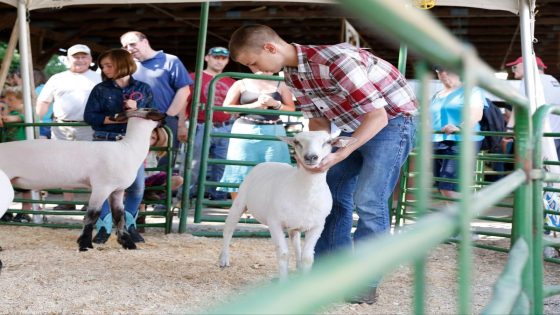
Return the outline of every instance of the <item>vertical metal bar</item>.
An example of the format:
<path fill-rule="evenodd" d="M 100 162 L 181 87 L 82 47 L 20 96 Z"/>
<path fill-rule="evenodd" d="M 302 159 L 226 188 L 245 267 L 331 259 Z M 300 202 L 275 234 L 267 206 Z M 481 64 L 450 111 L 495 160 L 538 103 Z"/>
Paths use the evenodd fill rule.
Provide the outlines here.
<path fill-rule="evenodd" d="M 167 163 L 166 170 L 167 174 L 166 179 L 166 205 L 167 213 L 165 217 L 165 233 L 171 233 L 173 215 L 171 207 L 172 205 L 172 185 L 173 167 L 172 163 Z M 168 161 L 173 161 L 173 156 L 174 152 L 173 147 L 173 134 L 171 130 L 168 126 L 165 126 L 165 131 L 168 137 L 167 141 L 166 154 L 168 158 Z"/>
<path fill-rule="evenodd" d="M 186 160 L 184 164 L 184 182 L 182 192 L 182 197 L 179 226 L 179 233 L 185 233 L 187 229 L 187 213 L 190 207 L 190 189 L 192 174 L 192 168 L 193 152 L 196 129 L 197 124 L 198 108 L 201 93 L 202 75 L 203 70 L 207 31 L 209 10 L 209 2 L 202 2 L 201 7 L 200 24 L 198 37 L 197 53 L 195 71 L 195 83 L 193 91 L 192 103 L 189 120 L 188 137 L 186 153 Z M 200 216 L 200 211 L 195 211 L 195 223 Z"/>
<path fill-rule="evenodd" d="M 476 56 L 475 51 L 469 47 L 465 47 L 464 61 L 462 73 L 464 93 L 464 105 L 462 109 L 463 128 L 461 128 L 461 133 L 459 166 L 459 187 L 461 197 L 459 201 L 459 215 L 460 227 L 459 236 L 461 240 L 459 248 L 459 314 L 470 314 L 471 312 L 471 261 L 472 249 L 470 227 L 471 214 L 470 206 L 473 200 L 473 193 L 472 188 L 473 184 L 474 162 L 475 152 L 474 148 L 475 144 L 473 140 L 475 122 L 472 118 L 471 113 L 471 102 L 473 89 L 476 84 L 474 74 L 471 70 L 474 67 L 472 62 Z"/>
<path fill-rule="evenodd" d="M 530 259 L 533 259 L 533 281 L 535 284 L 533 298 L 533 314 L 543 314 L 543 310 L 544 290 L 543 286 L 544 282 L 543 269 L 543 243 L 542 239 L 544 231 L 543 208 L 543 177 L 533 178 L 533 224 L 532 228 L 533 234 L 533 243 L 530 249 L 531 253 Z M 544 121 L 548 116 L 548 114 L 559 106 L 545 105 L 539 108 L 533 116 L 534 134 L 533 170 L 543 170 L 542 149 L 543 144 L 542 139 L 544 131 Z"/>
<path fill-rule="evenodd" d="M 401 175 L 399 183 L 399 188 L 396 194 L 397 198 L 397 205 L 393 211 L 393 198 L 394 194 L 389 198 L 388 202 L 390 211 L 394 212 L 395 220 L 395 229 L 399 226 L 405 208 L 402 203 L 406 201 L 406 190 L 408 182 L 408 175 L 410 163 L 410 158 L 407 158 L 406 162 L 401 169 Z M 402 75 L 405 76 L 406 71 L 407 55 L 407 48 L 406 44 L 401 43 L 399 51 L 398 68 Z"/>
<path fill-rule="evenodd" d="M 410 156 L 409 156 L 403 166 L 401 172 L 397 205 L 394 210 L 395 220 L 395 230 L 401 229 L 399 227 L 405 223 L 405 215 L 406 207 L 405 203 L 407 198 L 407 192 L 409 183 L 410 165 Z M 389 204 L 391 209 L 392 196 L 390 197 Z"/>
<path fill-rule="evenodd" d="M 21 60 L 20 64 L 22 81 L 23 93 L 25 123 L 33 123 L 33 109 L 31 97 L 32 93 L 31 89 L 30 66 L 33 62 L 30 58 L 30 48 L 28 44 L 29 31 L 27 17 L 27 8 L 24 0 L 19 0 L 18 5 L 18 16 L 19 38 L 20 36 L 19 47 Z M 25 128 L 27 139 L 34 139 L 34 129 L 31 125 Z"/>
<path fill-rule="evenodd" d="M 415 161 L 418 163 L 418 171 L 419 175 L 417 179 L 416 186 L 417 214 L 420 219 L 427 211 L 430 201 L 430 196 L 433 176 L 432 171 L 432 131 L 429 107 L 430 107 L 429 82 L 431 78 L 426 62 L 420 62 L 415 69 L 420 82 L 419 98 L 420 104 L 420 109 L 419 128 L 417 133 L 419 140 L 417 147 L 418 157 Z M 416 261 L 414 266 L 415 270 L 414 277 L 414 314 L 425 314 L 425 277 L 426 260 L 425 256 Z"/>
<path fill-rule="evenodd" d="M 409 47 L 405 44 L 401 43 L 399 50 L 398 68 L 401 73 L 402 73 L 404 77 L 406 73 L 407 57 L 407 47 Z"/>
<path fill-rule="evenodd" d="M 533 69 L 534 62 L 533 58 L 532 42 L 533 38 L 531 22 L 531 14 L 529 4 L 529 0 L 523 0 L 518 2 L 520 3 L 520 16 L 522 53 L 524 60 L 524 78 L 526 94 L 529 100 L 530 109 L 522 115 L 518 115 L 519 111 L 516 107 L 515 122 L 515 131 L 518 136 L 516 139 L 516 159 L 517 163 L 516 168 L 521 168 L 528 172 L 533 165 L 532 142 L 532 126 L 529 116 L 536 110 L 535 80 L 535 73 Z M 529 246 L 533 245 L 532 238 L 532 212 L 526 209 L 531 209 L 532 201 L 532 182 L 527 180 L 527 183 L 519 188 L 515 196 L 515 201 L 513 223 L 515 228 L 512 231 L 512 245 L 516 242 L 518 238 L 524 238 Z M 523 271 L 523 285 L 524 291 L 533 305 L 534 299 L 533 267 L 535 257 L 531 256 Z"/>
<path fill-rule="evenodd" d="M 27 18 L 27 8 L 24 0 L 19 0 L 17 13 L 18 17 L 19 37 L 19 46 L 21 62 L 20 62 L 23 92 L 24 110 L 25 123 L 33 123 L 34 118 L 32 102 L 31 94 L 32 96 L 31 69 L 32 61 L 30 57 L 31 55 L 31 51 L 29 45 L 29 26 Z M 26 139 L 34 139 L 34 127 L 32 126 L 25 127 Z M 31 190 L 31 196 L 33 200 L 38 200 L 41 198 L 37 190 Z M 42 217 L 34 213 L 33 219 L 35 223 L 42 223 Z M 38 211 L 39 207 L 37 203 L 32 203 L 32 211 Z"/>
<path fill-rule="evenodd" d="M 209 85 L 208 90 L 207 103 L 205 107 L 205 121 L 203 131 L 203 140 L 199 168 L 197 194 L 195 208 L 195 223 L 198 223 L 202 221 L 201 216 L 205 189 L 207 166 L 207 160 L 210 149 L 210 133 L 212 129 L 212 124 L 214 97 L 214 84 L 222 77 L 219 75 L 214 77 Z"/>

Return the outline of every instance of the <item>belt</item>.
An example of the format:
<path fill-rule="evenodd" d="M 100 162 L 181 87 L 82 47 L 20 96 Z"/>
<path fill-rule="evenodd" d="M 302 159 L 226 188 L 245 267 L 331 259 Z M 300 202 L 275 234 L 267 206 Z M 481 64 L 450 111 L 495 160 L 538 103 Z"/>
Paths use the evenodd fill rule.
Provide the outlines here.
<path fill-rule="evenodd" d="M 241 119 L 245 121 L 245 123 L 249 124 L 258 125 L 279 125 L 283 123 L 281 119 L 273 120 L 263 120 L 255 119 L 250 117 L 242 116 Z"/>
<path fill-rule="evenodd" d="M 116 133 L 112 132 L 96 131 L 95 130 L 93 137 L 94 140 L 101 140 L 118 141 L 123 139 L 124 138 L 124 134 Z"/>
<path fill-rule="evenodd" d="M 57 117 L 56 121 L 61 122 L 74 123 L 83 122 L 85 121 L 70 120 L 58 119 Z"/>

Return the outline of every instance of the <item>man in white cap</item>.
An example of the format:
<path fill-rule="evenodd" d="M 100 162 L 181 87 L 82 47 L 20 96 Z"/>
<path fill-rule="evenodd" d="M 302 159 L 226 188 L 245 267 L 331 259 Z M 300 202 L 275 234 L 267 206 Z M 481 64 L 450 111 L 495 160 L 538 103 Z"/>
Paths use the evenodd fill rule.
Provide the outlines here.
<path fill-rule="evenodd" d="M 36 108 L 36 114 L 42 117 L 49 109 L 49 105 L 53 102 L 53 107 L 54 121 L 59 122 L 83 122 L 84 110 L 90 93 L 94 86 L 102 81 L 99 74 L 89 69 L 92 62 L 91 52 L 88 46 L 81 44 L 75 44 L 67 50 L 67 54 L 69 66 L 68 70 L 54 75 L 47 81 L 37 99 Z M 51 129 L 51 138 L 56 140 L 85 141 L 92 141 L 93 131 L 90 127 L 53 126 Z M 54 207 L 55 210 L 75 210 L 75 205 L 66 204 Z M 64 201 L 73 201 L 73 194 L 64 193 Z"/>

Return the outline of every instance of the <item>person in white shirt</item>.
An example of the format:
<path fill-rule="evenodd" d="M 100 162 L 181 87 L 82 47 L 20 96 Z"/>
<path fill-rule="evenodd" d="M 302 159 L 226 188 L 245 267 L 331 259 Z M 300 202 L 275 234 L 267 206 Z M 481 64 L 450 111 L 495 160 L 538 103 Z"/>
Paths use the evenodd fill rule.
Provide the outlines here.
<path fill-rule="evenodd" d="M 37 99 L 36 108 L 36 114 L 42 117 L 48 110 L 52 101 L 53 105 L 54 120 L 57 122 L 83 122 L 84 110 L 90 93 L 94 86 L 102 81 L 100 74 L 89 69 L 92 62 L 91 52 L 88 46 L 80 44 L 76 44 L 68 49 L 67 54 L 69 65 L 69 70 L 54 75 L 47 81 Z M 89 127 L 52 126 L 51 131 L 51 138 L 56 140 L 85 141 L 92 141 L 93 130 Z M 55 210 L 75 210 L 75 205 L 71 205 L 67 204 L 54 207 Z M 69 201 L 73 201 L 73 194 L 65 193 L 64 200 Z"/>
<path fill-rule="evenodd" d="M 552 76 L 544 73 L 544 72 L 547 67 L 540 57 L 536 56 L 536 62 L 543 90 L 544 98 L 546 104 L 551 104 L 560 105 L 560 84 L 558 80 Z M 506 64 L 506 66 L 510 66 L 515 79 L 523 80 L 524 76 L 523 61 L 522 57 L 516 58 L 516 60 Z M 560 115 L 551 114 L 549 116 L 549 123 L 551 132 L 556 133 L 560 133 Z M 559 137 L 554 140 L 558 156 L 560 157 L 560 141 Z M 520 92 L 525 95 L 524 85 L 522 80 L 520 87 L 521 86 Z"/>

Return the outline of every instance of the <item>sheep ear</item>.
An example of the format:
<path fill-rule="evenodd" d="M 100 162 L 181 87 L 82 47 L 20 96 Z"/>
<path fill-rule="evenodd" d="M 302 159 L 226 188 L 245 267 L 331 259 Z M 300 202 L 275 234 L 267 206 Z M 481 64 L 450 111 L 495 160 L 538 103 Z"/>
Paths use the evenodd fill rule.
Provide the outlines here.
<path fill-rule="evenodd" d="M 292 146 L 294 145 L 294 139 L 293 137 L 281 136 L 277 136 L 278 139 Z"/>
<path fill-rule="evenodd" d="M 342 136 L 338 136 L 340 137 L 333 138 L 330 142 L 333 147 L 338 147 L 342 148 L 357 142 L 357 139 L 352 137 Z"/>

